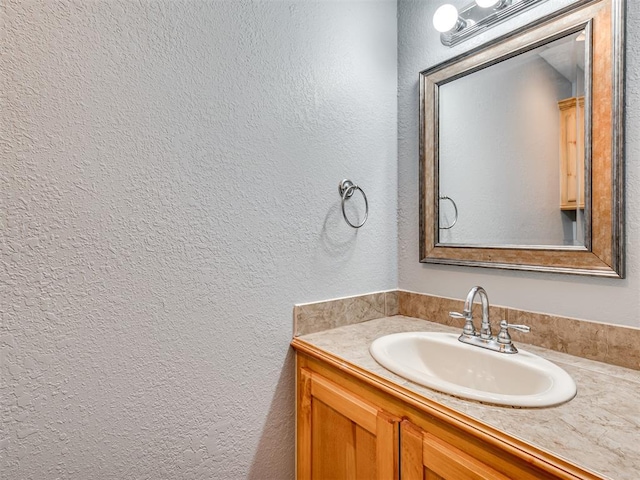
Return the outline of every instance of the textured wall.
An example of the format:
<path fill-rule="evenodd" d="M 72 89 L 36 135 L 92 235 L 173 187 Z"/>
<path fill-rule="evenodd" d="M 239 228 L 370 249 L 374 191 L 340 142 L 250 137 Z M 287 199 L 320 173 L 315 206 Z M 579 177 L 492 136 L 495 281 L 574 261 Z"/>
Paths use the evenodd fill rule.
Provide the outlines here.
<path fill-rule="evenodd" d="M 418 72 L 458 54 L 465 50 L 571 2 L 567 0 L 550 0 L 528 12 L 454 48 L 444 47 L 439 41 L 437 32 L 429 26 L 434 12 L 440 2 L 429 2 L 413 0 L 398 0 L 398 42 L 399 94 L 398 123 L 399 160 L 398 173 L 399 195 L 398 199 L 399 219 L 399 286 L 403 289 L 463 299 L 470 287 L 479 284 L 486 288 L 493 303 L 522 309 L 611 323 L 640 327 L 640 208 L 640 137 L 636 134 L 640 129 L 640 2 L 627 1 L 627 40 L 626 163 L 627 193 L 626 198 L 627 278 L 622 280 L 460 267 L 419 264 L 418 239 Z M 451 0 L 459 8 L 468 2 L 464 0 Z"/>
<path fill-rule="evenodd" d="M 397 285 L 396 182 L 397 135 L 396 5 L 395 1 L 237 1 L 177 0 L 23 1 L 0 0 L 0 112 L 0 254 L 1 374 L 0 469 L 5 479 L 285 479 L 293 476 L 293 365 L 290 347 L 293 303 L 393 288 Z M 346 176 L 363 185 L 372 208 L 367 225 L 356 233 L 340 218 L 337 185 Z"/>

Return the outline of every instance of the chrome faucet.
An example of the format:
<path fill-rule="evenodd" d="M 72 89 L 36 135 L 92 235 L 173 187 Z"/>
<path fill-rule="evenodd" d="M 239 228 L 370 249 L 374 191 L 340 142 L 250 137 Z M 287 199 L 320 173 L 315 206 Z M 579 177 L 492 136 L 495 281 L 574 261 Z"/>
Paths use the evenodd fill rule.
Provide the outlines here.
<path fill-rule="evenodd" d="M 475 286 L 469 292 L 465 301 L 463 313 L 453 312 L 449 312 L 449 316 L 453 318 L 461 318 L 465 320 L 465 325 L 462 333 L 459 338 L 461 342 L 504 353 L 517 353 L 517 349 L 512 342 L 508 330 L 511 329 L 526 333 L 530 332 L 530 327 L 523 325 L 512 325 L 503 320 L 499 323 L 501 328 L 499 334 L 495 337 L 492 336 L 492 332 L 489 315 L 489 303 L 488 296 L 485 290 L 479 286 Z M 482 308 L 482 319 L 480 329 L 480 333 L 477 333 L 473 321 L 473 305 L 476 295 L 480 296 Z"/>
<path fill-rule="evenodd" d="M 489 300 L 486 292 L 481 286 L 476 286 L 471 289 L 468 294 L 465 302 L 463 314 L 468 315 L 468 318 L 472 320 L 472 311 L 474 300 L 476 295 L 480 296 L 482 308 L 482 318 L 480 332 L 480 338 L 487 339 L 491 337 L 491 327 L 489 319 Z"/>

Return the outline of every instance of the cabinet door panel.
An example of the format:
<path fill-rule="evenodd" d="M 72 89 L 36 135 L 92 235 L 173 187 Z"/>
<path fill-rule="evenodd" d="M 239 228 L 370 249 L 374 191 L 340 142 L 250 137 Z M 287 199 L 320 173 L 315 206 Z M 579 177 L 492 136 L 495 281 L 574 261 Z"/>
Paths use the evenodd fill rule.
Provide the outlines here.
<path fill-rule="evenodd" d="M 432 435 L 427 433 L 423 433 L 423 457 L 424 467 L 445 478 L 452 479 L 487 480 L 508 480 L 508 478 L 497 471 L 465 453 L 461 450 L 446 443 Z"/>
<path fill-rule="evenodd" d="M 398 478 L 398 455 L 397 451 L 398 427 L 397 420 L 376 407 L 316 373 L 301 368 L 298 381 L 298 479 L 328 480 L 337 479 L 369 479 L 392 480 Z"/>
<path fill-rule="evenodd" d="M 508 477 L 457 448 L 418 428 L 404 420 L 401 425 L 401 454 L 402 480 L 458 480 L 462 479 L 469 480 L 508 480 Z"/>
<path fill-rule="evenodd" d="M 319 400 L 314 398 L 312 402 L 312 444 L 313 448 L 312 459 L 312 479 L 335 479 L 376 478 L 376 439 L 374 435 L 339 413 Z"/>
<path fill-rule="evenodd" d="M 431 471 L 425 468 L 424 471 L 424 479 L 427 480 L 446 480 L 445 477 L 442 477 Z"/>
<path fill-rule="evenodd" d="M 427 479 L 431 480 L 433 477 L 428 477 L 423 465 L 422 430 L 407 421 L 401 421 L 400 450 L 401 480 L 418 480 Z"/>

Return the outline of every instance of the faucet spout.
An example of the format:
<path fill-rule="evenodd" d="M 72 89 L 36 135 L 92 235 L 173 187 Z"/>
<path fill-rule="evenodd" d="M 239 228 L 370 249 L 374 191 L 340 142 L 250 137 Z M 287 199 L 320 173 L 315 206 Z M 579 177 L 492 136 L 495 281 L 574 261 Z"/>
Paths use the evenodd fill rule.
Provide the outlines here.
<path fill-rule="evenodd" d="M 463 314 L 469 318 L 472 318 L 472 311 L 473 305 L 476 295 L 480 296 L 482 308 L 482 319 L 480 331 L 480 337 L 483 339 L 490 339 L 492 334 L 489 316 L 489 305 L 488 296 L 484 288 L 475 285 L 469 292 L 465 302 Z"/>

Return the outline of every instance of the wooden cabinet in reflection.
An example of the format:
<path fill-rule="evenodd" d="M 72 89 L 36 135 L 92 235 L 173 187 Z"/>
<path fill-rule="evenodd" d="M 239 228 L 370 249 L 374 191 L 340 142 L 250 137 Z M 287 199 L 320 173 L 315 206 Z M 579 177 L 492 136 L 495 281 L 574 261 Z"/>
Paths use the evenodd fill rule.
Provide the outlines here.
<path fill-rule="evenodd" d="M 573 97 L 558 102 L 560 119 L 560 210 L 569 210 L 584 209 L 585 203 L 584 139 L 584 97 Z"/>

